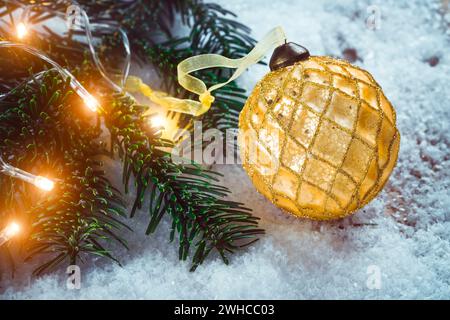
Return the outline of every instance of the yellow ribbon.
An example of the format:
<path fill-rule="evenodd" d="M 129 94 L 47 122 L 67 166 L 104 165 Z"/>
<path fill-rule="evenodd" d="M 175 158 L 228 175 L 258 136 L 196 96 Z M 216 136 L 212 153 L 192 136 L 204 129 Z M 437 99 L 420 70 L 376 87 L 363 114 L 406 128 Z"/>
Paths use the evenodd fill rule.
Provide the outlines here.
<path fill-rule="evenodd" d="M 263 59 L 268 50 L 274 47 L 284 44 L 286 39 L 283 29 L 280 27 L 276 27 L 269 32 L 246 56 L 236 59 L 232 59 L 216 54 L 204 54 L 191 57 L 184 60 L 178 64 L 177 68 L 179 84 L 187 90 L 199 95 L 199 101 L 187 99 L 180 99 L 172 97 L 163 92 L 153 90 L 138 77 L 129 76 L 125 85 L 125 90 L 132 92 L 139 92 L 148 97 L 151 101 L 164 107 L 169 110 L 198 116 L 203 114 L 209 110 L 215 99 L 211 92 L 224 86 L 237 78 L 250 66 L 257 63 Z M 207 88 L 203 81 L 191 75 L 189 73 L 209 68 L 217 68 L 219 67 L 237 69 L 228 80 L 222 83 L 219 83 Z M 145 112 L 150 113 L 151 111 Z"/>
<path fill-rule="evenodd" d="M 141 78 L 133 76 L 129 76 L 125 83 L 125 90 L 131 93 L 141 93 L 154 103 L 159 105 L 168 110 L 183 113 L 190 114 L 194 116 L 201 115 L 197 112 L 201 109 L 199 107 L 200 103 L 196 101 L 188 99 L 181 99 L 173 97 L 164 92 L 160 91 L 155 91 L 149 86 L 143 82 Z M 153 110 L 148 110 L 142 115 L 144 116 L 153 113 Z"/>

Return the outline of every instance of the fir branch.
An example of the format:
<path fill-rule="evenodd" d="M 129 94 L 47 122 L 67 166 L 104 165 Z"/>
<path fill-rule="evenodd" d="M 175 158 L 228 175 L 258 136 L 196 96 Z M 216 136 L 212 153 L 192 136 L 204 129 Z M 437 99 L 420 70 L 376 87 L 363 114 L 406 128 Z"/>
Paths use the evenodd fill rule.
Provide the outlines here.
<path fill-rule="evenodd" d="M 172 147 L 171 142 L 160 140 L 154 132 L 136 126 L 140 119 L 137 115 L 139 108 L 130 101 L 121 100 L 107 105 L 112 105 L 119 109 L 108 110 L 117 114 L 118 123 L 107 122 L 115 145 L 119 146 L 119 152 L 124 162 L 124 181 L 127 185 L 131 176 L 135 177 L 137 194 L 131 215 L 142 206 L 146 191 L 150 189 L 150 213 L 151 219 L 147 232 L 153 232 L 165 212 L 169 213 L 174 221 L 172 238 L 176 230 L 180 236 L 180 259 L 186 259 L 193 238 L 199 236 L 201 240 L 197 242 L 193 260 L 193 269 L 200 264 L 212 249 L 216 249 L 227 263 L 226 252 L 233 251 L 237 248 L 232 242 L 248 238 L 252 239 L 244 245 L 252 243 L 263 230 L 256 228 L 257 219 L 239 204 L 222 200 L 230 191 L 214 183 L 214 175 L 196 167 L 173 165 L 169 153 L 159 150 L 159 147 Z M 134 10 L 137 2 L 130 4 L 129 8 L 122 6 L 119 1 L 109 6 L 109 1 L 102 1 L 103 9 L 107 6 L 112 19 L 121 22 L 121 26 L 127 31 L 135 53 L 144 60 L 149 59 L 160 72 L 165 89 L 181 97 L 191 96 L 179 87 L 176 75 L 176 66 L 183 59 L 193 55 L 208 52 L 214 52 L 237 58 L 247 53 L 255 43 L 248 35 L 248 28 L 224 17 L 230 13 L 216 5 L 204 4 L 198 1 L 177 1 L 157 2 L 160 7 L 157 11 L 162 12 L 168 17 L 180 12 L 184 23 L 196 25 L 189 37 L 180 39 L 172 36 L 165 21 L 158 20 L 151 34 L 142 31 L 151 19 L 146 10 Z M 195 119 L 203 121 L 204 128 L 219 128 L 224 130 L 237 127 L 238 114 L 245 100 L 244 90 L 239 88 L 234 82 L 216 91 L 216 100 L 210 111 L 202 117 Z M 208 84 L 217 83 L 229 74 L 229 70 L 218 70 L 202 73 L 202 79 Z M 159 30 L 166 35 L 168 41 L 162 42 L 154 40 L 158 34 L 154 31 Z M 100 17 L 95 14 L 102 11 L 97 8 L 90 7 L 89 12 L 94 21 Z M 187 121 L 193 121 L 191 117 L 182 117 L 178 127 L 185 127 Z M 201 32 L 202 28 L 212 28 L 203 34 L 211 33 L 206 42 Z M 193 175 L 192 184 L 177 175 Z M 217 18 L 219 22 L 215 28 L 213 23 Z M 117 118 L 110 115 L 105 120 Z M 150 6 L 154 8 L 155 3 L 151 2 Z M 192 236 L 188 235 L 192 227 Z"/>
<path fill-rule="evenodd" d="M 112 142 L 118 149 L 119 154 L 124 163 L 123 173 L 124 183 L 128 185 L 130 178 L 134 176 L 137 193 L 131 214 L 132 217 L 136 210 L 142 208 L 147 193 L 150 201 L 149 212 L 150 220 L 147 230 L 147 234 L 153 233 L 164 215 L 168 214 L 172 220 L 171 240 L 175 240 L 175 233 L 178 233 L 179 245 L 179 258 L 183 260 L 187 259 L 191 246 L 195 247 L 191 270 L 195 270 L 204 260 L 212 250 L 216 250 L 220 255 L 225 263 L 228 263 L 227 254 L 254 242 L 263 231 L 257 227 L 258 218 L 251 215 L 250 210 L 244 207 L 240 203 L 224 200 L 229 193 L 228 189 L 217 184 L 217 174 L 203 169 L 193 163 L 189 165 L 177 164 L 172 161 L 170 153 L 163 149 L 174 147 L 171 142 L 160 138 L 158 132 L 151 128 L 145 128 L 145 122 L 138 116 L 145 109 L 141 106 L 136 105 L 130 97 L 117 96 L 113 102 L 106 104 L 113 108 L 107 111 L 109 115 L 106 119 L 106 125 L 111 132 Z"/>
<path fill-rule="evenodd" d="M 217 251 L 224 261 L 228 262 L 227 254 L 255 241 L 263 231 L 257 227 L 257 219 L 242 204 L 225 200 L 230 191 L 217 183 L 217 175 L 194 165 L 180 165 L 173 163 L 168 152 L 161 149 L 174 147 L 172 142 L 161 139 L 157 133 L 145 127 L 141 116 L 142 108 L 129 98 L 112 95 L 112 91 L 102 86 L 100 81 L 96 87 L 103 97 L 102 104 L 105 109 L 104 120 L 111 134 L 112 141 L 124 165 L 123 174 L 125 186 L 133 176 L 138 191 L 130 216 L 143 206 L 146 196 L 150 201 L 150 218 L 147 233 L 153 233 L 165 214 L 169 214 L 173 222 L 171 240 L 178 233 L 180 259 L 186 259 L 193 246 L 193 271 L 211 251 Z M 167 88 L 179 96 L 188 97 L 187 93 L 180 89 L 176 81 L 176 64 L 186 57 L 199 53 L 214 52 L 236 58 L 248 52 L 253 44 L 246 27 L 225 17 L 231 14 L 216 5 L 204 4 L 199 1 L 137 1 L 110 0 L 94 1 L 84 0 L 78 2 L 86 8 L 93 23 L 108 23 L 120 25 L 126 29 L 131 41 L 133 50 L 141 59 L 151 61 L 159 70 Z M 120 193 L 112 187 L 97 167 L 96 159 L 101 150 L 87 142 L 98 136 L 98 132 L 85 141 L 81 132 L 75 128 L 70 136 L 64 136 L 64 130 L 54 132 L 54 141 L 70 141 L 64 146 L 76 151 L 74 158 L 66 155 L 58 160 L 65 168 L 69 183 L 60 187 L 69 198 L 50 199 L 40 202 L 35 211 L 31 210 L 31 216 L 38 211 L 43 212 L 35 226 L 35 238 L 30 248 L 32 256 L 50 251 L 55 252 L 52 258 L 38 272 L 54 267 L 66 259 L 73 260 L 80 257 L 82 253 L 97 254 L 113 258 L 99 241 L 113 239 L 123 242 L 113 231 L 123 227 L 121 220 L 114 217 L 123 215 Z M 232 83 L 216 92 L 216 100 L 209 113 L 201 118 L 206 127 L 232 128 L 237 126 L 237 115 L 245 99 L 244 90 Z M 44 49 L 51 57 L 72 70 L 86 63 L 82 52 L 86 47 L 70 38 L 60 36 L 47 29 L 45 34 L 38 35 L 35 46 Z M 178 39 L 170 33 L 176 14 L 180 14 L 184 24 L 193 26 L 191 34 L 186 39 Z M 228 75 L 226 69 L 200 74 L 205 83 L 215 83 Z M 104 53 L 113 52 L 118 40 L 113 37 L 104 37 L 104 43 L 108 48 Z M 55 10 L 65 11 L 66 1 L 56 1 L 51 4 Z M 84 74 L 91 81 L 99 79 L 99 75 L 94 71 Z M 115 71 L 115 59 L 106 57 L 110 70 Z M 47 118 L 63 122 L 59 114 L 52 114 Z M 36 109 L 45 105 L 46 100 L 40 99 Z M 65 100 L 60 107 L 71 106 Z M 10 74 L 4 78 L 12 79 Z M 22 151 L 29 157 L 28 151 Z"/>
<path fill-rule="evenodd" d="M 4 176 L 0 176 L 2 191 L 12 196 L 2 198 L 2 204 L 6 207 L 11 207 L 11 201 L 20 206 L 24 213 L 22 217 L 29 229 L 29 239 L 26 246 L 30 258 L 44 254 L 46 258 L 44 264 L 35 271 L 37 275 L 64 262 L 75 264 L 82 254 L 90 254 L 99 255 L 115 259 L 102 243 L 113 240 L 125 245 L 125 241 L 115 233 L 126 225 L 119 218 L 125 215 L 125 205 L 118 190 L 114 188 L 105 176 L 99 158 L 108 154 L 104 147 L 94 141 L 100 136 L 100 129 L 95 125 L 91 125 L 89 117 L 81 112 L 82 104 L 78 97 L 74 96 L 68 82 L 62 80 L 53 70 L 43 74 L 41 78 L 35 78 L 17 89 L 0 103 L 1 112 L 0 117 L 0 138 L 2 150 L 12 164 L 32 172 L 48 172 L 60 180 L 57 188 L 47 195 L 39 194 L 31 186 Z"/>

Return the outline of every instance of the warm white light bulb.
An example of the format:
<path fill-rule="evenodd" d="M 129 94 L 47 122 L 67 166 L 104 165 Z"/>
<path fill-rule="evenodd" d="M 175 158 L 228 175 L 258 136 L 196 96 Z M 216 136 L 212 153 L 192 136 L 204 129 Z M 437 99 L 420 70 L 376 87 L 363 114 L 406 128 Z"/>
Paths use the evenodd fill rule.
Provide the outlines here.
<path fill-rule="evenodd" d="M 28 32 L 28 30 L 26 26 L 23 22 L 20 22 L 17 26 L 16 30 L 17 34 L 17 36 L 19 39 L 23 39 L 26 36 Z"/>
<path fill-rule="evenodd" d="M 99 108 L 99 104 L 97 100 L 92 96 L 86 96 L 84 99 L 85 104 L 91 111 L 96 112 L 97 112 Z"/>
<path fill-rule="evenodd" d="M 9 238 L 13 237 L 14 236 L 18 233 L 20 232 L 20 225 L 14 222 L 11 222 L 4 230 L 4 234 Z"/>
<path fill-rule="evenodd" d="M 54 187 L 54 182 L 47 178 L 39 176 L 38 175 L 35 179 L 34 184 L 39 188 L 43 190 L 48 191 L 52 190 Z"/>
<path fill-rule="evenodd" d="M 167 125 L 167 121 L 166 120 L 163 116 L 159 115 L 158 115 L 151 117 L 151 126 L 155 128 L 163 128 Z"/>

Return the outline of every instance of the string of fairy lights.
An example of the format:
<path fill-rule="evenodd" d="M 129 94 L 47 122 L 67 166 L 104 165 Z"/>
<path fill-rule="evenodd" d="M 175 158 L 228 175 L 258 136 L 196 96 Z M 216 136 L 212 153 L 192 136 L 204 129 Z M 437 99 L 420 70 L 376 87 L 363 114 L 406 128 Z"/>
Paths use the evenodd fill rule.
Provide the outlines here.
<path fill-rule="evenodd" d="M 141 93 L 156 105 L 160 105 L 165 111 L 169 110 L 196 116 L 206 112 L 210 107 L 214 99 L 210 92 L 226 84 L 240 75 L 245 69 L 245 64 L 262 54 L 260 48 L 255 48 L 247 58 L 233 60 L 212 54 L 187 59 L 178 65 L 178 74 L 180 84 L 190 91 L 199 94 L 199 101 L 172 97 L 164 92 L 154 91 L 138 77 L 129 76 L 131 61 L 131 52 L 129 40 L 125 31 L 121 28 L 99 23 L 91 24 L 87 13 L 74 1 L 67 9 L 66 13 L 45 9 L 62 18 L 68 22 L 70 12 L 73 8 L 82 21 L 75 20 L 68 24 L 68 28 L 76 27 L 84 30 L 91 57 L 98 71 L 113 90 L 134 98 L 131 92 Z M 29 5 L 19 6 L 15 1 L 5 0 L 4 1 L 22 9 L 19 22 L 14 24 L 16 42 L 10 41 L 0 41 L 0 48 L 9 48 L 20 49 L 46 62 L 64 78 L 69 80 L 69 84 L 74 91 L 83 101 L 86 107 L 94 113 L 101 113 L 103 109 L 98 101 L 75 77 L 71 72 L 61 66 L 40 50 L 26 44 L 26 40 L 29 35 L 31 27 L 31 15 L 34 10 L 40 10 L 40 5 Z M 109 77 L 94 47 L 93 28 L 109 29 L 120 34 L 125 52 L 124 65 L 121 74 L 121 78 L 118 84 Z M 49 191 L 53 189 L 55 184 L 51 179 L 41 176 L 32 174 L 6 163 L 0 153 L 0 169 L 2 173 L 34 185 L 42 190 Z M 189 75 L 192 71 L 219 66 L 238 69 L 233 76 L 226 82 L 207 89 L 203 82 Z M 157 130 L 164 130 L 170 126 L 166 118 L 159 113 L 153 113 L 153 110 L 149 110 L 141 116 L 149 116 L 151 127 Z M 12 222 L 0 232 L 0 247 L 19 232 L 21 226 L 16 222 Z M 0 94 L 0 100 L 9 95 L 11 91 L 5 94 Z M 42 76 L 42 71 L 34 76 Z"/>
<path fill-rule="evenodd" d="M 43 52 L 24 43 L 29 33 L 30 26 L 29 19 L 32 11 L 39 8 L 30 4 L 22 7 L 22 11 L 19 22 L 15 24 L 15 36 L 18 42 L 6 41 L 0 41 L 0 48 L 13 48 L 20 49 L 46 62 L 52 66 L 52 70 L 56 70 L 62 77 L 70 80 L 69 83 L 74 92 L 82 99 L 86 107 L 93 112 L 102 112 L 101 105 L 93 95 L 66 69 L 50 58 Z M 126 54 L 122 77 L 120 86 L 110 79 L 105 69 L 98 56 L 93 43 L 94 42 L 91 29 L 93 26 L 89 21 L 88 15 L 81 7 L 77 6 L 82 19 L 90 52 L 95 65 L 102 76 L 115 91 L 122 92 L 130 69 L 131 61 L 131 51 L 127 35 L 120 27 L 119 29 Z M 50 191 L 54 188 L 55 182 L 49 178 L 27 172 L 6 162 L 0 153 L 0 172 L 4 174 L 21 180 L 34 185 L 40 189 L 46 191 Z M 0 231 L 0 247 L 9 241 L 20 232 L 21 228 L 19 222 L 13 221 Z M 113 28 L 106 24 L 95 24 L 95 28 Z M 56 15 L 65 17 L 65 14 L 60 12 L 54 12 Z M 0 99 L 4 98 L 10 94 L 0 94 Z M 13 4 L 17 7 L 17 2 Z M 7 0 L 4 2 L 11 2 Z"/>

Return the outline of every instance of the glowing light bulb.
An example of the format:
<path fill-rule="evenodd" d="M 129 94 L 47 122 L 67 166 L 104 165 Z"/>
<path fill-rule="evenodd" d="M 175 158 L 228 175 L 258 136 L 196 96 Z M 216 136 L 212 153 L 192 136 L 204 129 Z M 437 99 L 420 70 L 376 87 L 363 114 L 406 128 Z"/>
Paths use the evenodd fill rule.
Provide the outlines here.
<path fill-rule="evenodd" d="M 17 37 L 20 39 L 22 39 L 27 35 L 28 31 L 27 26 L 22 22 L 20 22 L 17 26 L 16 30 L 17 34 Z"/>
<path fill-rule="evenodd" d="M 9 241 L 13 237 L 20 232 L 20 225 L 15 222 L 11 222 L 9 225 L 2 230 L 0 232 L 0 246 Z"/>
<path fill-rule="evenodd" d="M 159 115 L 155 115 L 157 116 L 153 116 L 150 121 L 151 121 L 151 126 L 155 128 L 163 128 L 167 125 L 167 121 L 166 120 L 163 116 Z"/>
<path fill-rule="evenodd" d="M 99 103 L 93 96 L 90 95 L 85 97 L 84 98 L 85 105 L 92 111 L 95 112 L 97 112 L 99 108 Z"/>
<path fill-rule="evenodd" d="M 43 190 L 48 191 L 52 190 L 54 187 L 54 182 L 47 178 L 40 176 L 38 176 L 35 178 L 34 185 Z"/>
<path fill-rule="evenodd" d="M 20 232 L 20 225 L 14 222 L 12 222 L 5 228 L 4 232 L 6 236 L 10 238 L 14 236 Z"/>

